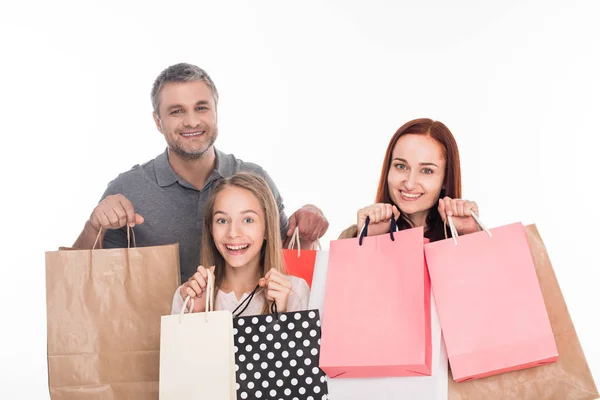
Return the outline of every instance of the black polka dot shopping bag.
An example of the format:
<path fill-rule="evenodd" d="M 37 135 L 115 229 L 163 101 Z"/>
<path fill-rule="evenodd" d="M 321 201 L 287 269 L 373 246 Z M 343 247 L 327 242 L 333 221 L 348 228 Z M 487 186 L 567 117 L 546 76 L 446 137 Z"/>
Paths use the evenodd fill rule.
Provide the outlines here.
<path fill-rule="evenodd" d="M 327 377 L 319 367 L 319 359 L 321 332 L 319 310 L 278 313 L 274 307 L 272 314 L 238 317 L 234 318 L 234 350 L 235 354 L 237 399 L 242 400 L 254 399 L 291 400 L 323 400 L 328 399 Z"/>

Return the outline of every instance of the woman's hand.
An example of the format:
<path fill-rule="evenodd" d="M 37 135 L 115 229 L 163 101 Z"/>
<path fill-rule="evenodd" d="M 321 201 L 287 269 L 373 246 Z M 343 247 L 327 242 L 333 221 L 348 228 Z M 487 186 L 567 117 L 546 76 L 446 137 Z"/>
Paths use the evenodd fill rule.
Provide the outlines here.
<path fill-rule="evenodd" d="M 445 197 L 439 200 L 438 211 L 443 221 L 447 221 L 447 217 L 451 216 L 454 225 L 459 235 L 463 235 L 479 231 L 482 230 L 471 214 L 471 210 L 479 217 L 479 212 L 477 204 L 475 202 L 461 199 L 452 199 L 449 197 Z"/>
<path fill-rule="evenodd" d="M 359 236 L 365 224 L 367 216 L 370 220 L 367 235 L 370 236 L 374 236 L 384 234 L 390 231 L 390 222 L 392 214 L 397 221 L 400 216 L 400 212 L 395 205 L 382 203 L 377 203 L 361 209 L 357 212 L 357 227 Z"/>

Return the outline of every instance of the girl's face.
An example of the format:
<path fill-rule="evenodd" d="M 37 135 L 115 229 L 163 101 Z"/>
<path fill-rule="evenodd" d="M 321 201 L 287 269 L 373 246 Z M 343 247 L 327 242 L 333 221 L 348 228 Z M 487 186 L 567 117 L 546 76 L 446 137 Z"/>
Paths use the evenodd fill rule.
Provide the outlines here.
<path fill-rule="evenodd" d="M 248 190 L 236 187 L 228 186 L 219 193 L 215 200 L 212 218 L 212 234 L 215 245 L 227 265 L 235 268 L 246 267 L 258 267 L 260 260 L 260 254 L 265 238 L 266 229 L 264 212 L 257 198 Z"/>
<path fill-rule="evenodd" d="M 424 223 L 429 209 L 433 207 L 438 201 L 444 180 L 446 162 L 443 153 L 442 146 L 434 139 L 426 135 L 408 134 L 400 137 L 393 149 L 391 164 L 387 179 L 390 196 L 396 206 L 418 226 Z"/>

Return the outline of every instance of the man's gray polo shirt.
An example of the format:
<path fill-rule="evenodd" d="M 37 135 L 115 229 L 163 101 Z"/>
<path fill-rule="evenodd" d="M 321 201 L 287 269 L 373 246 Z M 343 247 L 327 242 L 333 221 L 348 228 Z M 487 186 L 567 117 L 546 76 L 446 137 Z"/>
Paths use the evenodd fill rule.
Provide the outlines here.
<path fill-rule="evenodd" d="M 142 165 L 136 165 L 130 170 L 121 174 L 109 183 L 102 199 L 109 195 L 121 194 L 131 201 L 136 212 L 144 217 L 144 223 L 134 228 L 137 246 L 152 246 L 179 243 L 181 274 L 182 283 L 186 281 L 196 271 L 200 258 L 200 247 L 205 205 L 214 186 L 220 180 L 231 176 L 238 172 L 252 172 L 266 179 L 277 201 L 280 217 L 282 238 L 285 238 L 288 227 L 288 221 L 279 191 L 270 177 L 260 166 L 237 159 L 232 155 L 216 150 L 216 167 L 200 192 L 174 172 L 169 162 L 167 150 L 154 159 Z M 120 248 L 128 246 L 125 228 L 117 230 L 107 230 L 104 239 L 104 248 Z"/>

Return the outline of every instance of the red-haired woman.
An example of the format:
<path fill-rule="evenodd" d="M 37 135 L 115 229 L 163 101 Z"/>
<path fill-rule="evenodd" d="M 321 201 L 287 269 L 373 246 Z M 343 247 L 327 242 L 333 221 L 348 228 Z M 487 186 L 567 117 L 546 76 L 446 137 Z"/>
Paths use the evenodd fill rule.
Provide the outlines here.
<path fill-rule="evenodd" d="M 466 234 L 481 230 L 469 211 L 478 214 L 478 208 L 475 202 L 461 199 L 461 176 L 459 154 L 456 142 L 451 132 L 443 123 L 429 119 L 416 119 L 406 123 L 398 129 L 389 142 L 385 155 L 375 203 L 358 211 L 356 224 L 347 229 L 341 234 L 340 238 L 356 237 L 365 225 L 366 218 L 369 217 L 368 236 L 383 234 L 390 231 L 390 220 L 393 214 L 399 230 L 423 226 L 426 237 L 433 241 L 444 239 L 444 222 L 447 216 L 452 216 L 458 234 Z"/>

